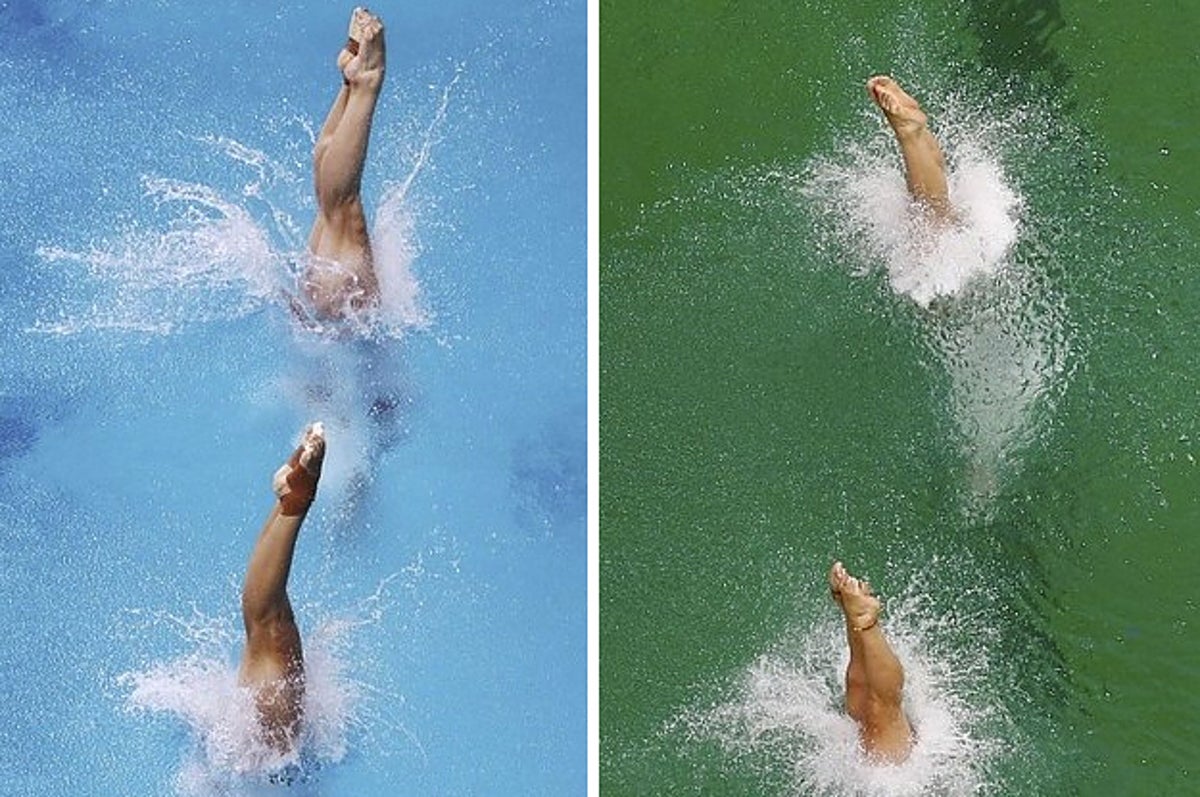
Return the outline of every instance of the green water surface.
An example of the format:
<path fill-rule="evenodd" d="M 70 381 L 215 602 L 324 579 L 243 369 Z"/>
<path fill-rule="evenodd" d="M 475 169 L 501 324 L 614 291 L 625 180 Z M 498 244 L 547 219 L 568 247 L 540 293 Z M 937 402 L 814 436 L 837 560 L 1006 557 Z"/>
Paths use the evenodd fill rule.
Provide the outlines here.
<path fill-rule="evenodd" d="M 939 568 L 929 611 L 959 611 L 992 632 L 985 689 L 1009 716 L 994 728 L 1010 744 L 985 765 L 988 794 L 1199 794 L 1193 741 L 1200 726 L 1200 650 L 1195 569 L 1200 562 L 1200 379 L 1200 95 L 1193 84 L 1200 62 L 1193 32 L 1200 5 L 1097 2 L 834 3 L 601 0 L 600 464 L 601 786 L 603 795 L 788 794 L 795 790 L 786 762 L 733 760 L 719 749 L 663 729 L 687 707 L 719 695 L 744 667 L 790 631 L 830 612 L 820 583 L 832 557 L 842 557 L 894 592 L 924 567 Z M 935 350 L 939 319 L 889 290 L 881 274 L 854 275 L 846 251 L 819 235 L 812 211 L 788 189 L 813 159 L 835 151 L 845 136 L 872 135 L 862 81 L 884 70 L 922 89 L 932 115 L 952 99 L 998 116 L 1033 107 L 1026 133 L 1000 147 L 1007 174 L 1024 200 L 1022 236 L 1014 255 L 1037 285 L 1031 313 L 1053 318 L 1057 369 L 1026 412 L 1027 438 L 1007 448 L 983 490 L 972 435 L 953 416 L 953 380 Z M 986 289 L 968 312 L 990 313 Z"/>

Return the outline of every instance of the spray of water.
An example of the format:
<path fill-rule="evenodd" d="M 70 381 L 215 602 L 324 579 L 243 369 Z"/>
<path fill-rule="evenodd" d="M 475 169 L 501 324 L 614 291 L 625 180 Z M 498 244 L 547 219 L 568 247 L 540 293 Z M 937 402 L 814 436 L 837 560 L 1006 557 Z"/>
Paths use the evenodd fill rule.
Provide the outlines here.
<path fill-rule="evenodd" d="M 998 120 L 963 109 L 964 102 L 951 100 L 940 116 L 938 133 L 948 157 L 950 198 L 959 216 L 957 224 L 933 227 L 911 205 L 893 135 L 876 117 L 872 119 L 876 133 L 864 140 L 845 135 L 832 154 L 818 156 L 809 163 L 799 192 L 841 259 L 859 276 L 883 270 L 893 291 L 915 303 L 933 355 L 950 375 L 950 408 L 970 467 L 968 512 L 985 512 L 1025 446 L 1037 435 L 1037 407 L 1059 390 L 1069 348 L 1061 293 L 1041 278 L 1043 265 L 1035 259 L 1036 219 L 1029 219 L 1024 198 L 1003 166 L 1005 152 L 1038 144 L 1022 125 L 1045 124 L 1044 113 L 1020 108 Z"/>
<path fill-rule="evenodd" d="M 968 141 L 956 155 L 954 169 L 949 176 L 950 192 L 960 217 L 958 224 L 933 228 L 921 214 L 914 212 L 897 159 L 894 142 L 885 134 L 864 144 L 850 143 L 838 157 L 817 159 L 811 166 L 811 177 L 803 189 L 805 196 L 825 204 L 824 211 L 835 219 L 839 238 L 856 249 L 855 269 L 860 275 L 882 264 L 893 290 L 926 308 L 937 298 L 961 294 L 973 281 L 996 273 L 1017 238 L 1020 199 L 1007 184 L 998 163 L 976 144 Z"/>
<path fill-rule="evenodd" d="M 381 324 L 396 336 L 411 328 L 427 329 L 433 318 L 421 299 L 420 286 L 416 280 L 412 266 L 419 252 L 416 242 L 415 219 L 409 199 L 414 182 L 429 163 L 444 126 L 453 92 L 463 74 L 463 66 L 459 64 L 452 78 L 442 90 L 436 111 L 421 137 L 415 153 L 411 158 L 412 166 L 408 175 L 401 181 L 387 185 L 379 205 L 373 232 L 373 244 L 378 254 L 377 273 L 382 299 L 378 317 Z"/>
<path fill-rule="evenodd" d="M 968 795 L 986 792 L 996 759 L 1015 740 L 999 697 L 987 691 L 985 681 L 993 639 L 979 617 L 938 615 L 930 611 L 923 584 L 915 580 L 904 594 L 890 600 L 885 632 L 906 670 L 904 708 L 918 738 L 910 757 L 901 765 L 881 765 L 868 760 L 859 743 L 857 727 L 844 711 L 844 675 L 849 658 L 843 623 L 832 614 L 795 629 L 744 668 L 710 705 L 687 709 L 667 724 L 666 735 L 682 735 L 691 748 L 714 744 L 744 768 L 760 768 L 764 782 L 786 772 L 786 794 L 826 797 L 920 795 Z"/>
<path fill-rule="evenodd" d="M 258 149 L 224 136 L 206 135 L 196 141 L 225 159 L 243 179 L 236 192 L 226 192 L 210 185 L 158 176 L 144 177 L 145 196 L 154 206 L 103 239 L 78 248 L 53 243 L 38 247 L 36 254 L 62 285 L 30 329 L 35 332 L 70 335 L 102 330 L 164 335 L 189 325 L 239 318 L 271 306 L 286 306 L 307 263 L 304 231 L 289 209 L 312 206 L 308 175 Z M 319 333 L 397 339 L 413 329 L 427 329 L 431 322 L 414 269 L 420 252 L 417 216 L 411 190 L 419 175 L 427 169 L 447 116 L 450 100 L 463 71 L 460 66 L 440 94 L 437 108 L 410 156 L 410 169 L 400 180 L 386 182 L 372 229 L 372 244 L 381 293 L 380 307 L 332 330 L 317 328 Z M 165 218 L 165 230 L 154 223 L 155 217 Z"/>
<path fill-rule="evenodd" d="M 237 660 L 242 648 L 240 617 L 208 616 L 196 610 L 188 618 L 162 612 L 141 615 L 157 628 L 171 628 L 190 652 L 122 674 L 115 680 L 125 696 L 125 710 L 134 715 L 163 713 L 181 722 L 191 742 L 174 777 L 175 792 L 186 795 L 209 795 L 239 793 L 257 784 L 312 781 L 322 767 L 344 759 L 354 730 L 364 725 L 369 699 L 378 691 L 353 676 L 349 664 L 362 658 L 354 655 L 360 630 L 380 623 L 387 595 L 387 578 L 375 593 L 362 601 L 349 615 L 320 617 L 304 635 L 305 677 L 304 721 L 298 748 L 283 754 L 266 744 L 259 729 L 252 692 L 237 684 Z M 425 755 L 417 739 L 405 732 L 420 754 Z M 301 625 L 306 625 L 303 615 L 312 612 L 310 607 L 301 607 Z"/>
<path fill-rule="evenodd" d="M 144 179 L 145 194 L 157 207 L 168 206 L 180 209 L 166 231 L 149 231 L 132 224 L 111 239 L 95 243 L 81 251 L 54 245 L 41 246 L 36 253 L 48 266 L 65 265 L 78 268 L 57 300 L 51 316 L 39 319 L 31 331 L 56 334 L 75 334 L 98 330 L 121 330 L 168 335 L 182 325 L 222 318 L 237 318 L 257 310 L 280 287 L 282 257 L 272 244 L 268 231 L 244 208 L 225 199 L 208 186 L 161 178 Z"/>
<path fill-rule="evenodd" d="M 339 629 L 335 622 L 318 627 L 305 648 L 306 687 L 303 737 L 297 751 L 281 753 L 273 749 L 261 738 L 252 692 L 237 685 L 236 655 L 241 645 L 234 640 L 233 623 L 223 618 L 196 617 L 184 624 L 186 642 L 196 647 L 192 652 L 173 660 L 156 663 L 144 670 L 126 673 L 117 682 L 128 691 L 127 710 L 134 713 L 163 712 L 183 722 L 193 743 L 176 777 L 178 790 L 186 795 L 218 792 L 217 786 L 242 779 L 266 780 L 292 767 L 299 771 L 339 760 L 345 755 L 347 729 L 359 696 L 357 686 L 344 677 L 344 668 L 336 653 Z"/>

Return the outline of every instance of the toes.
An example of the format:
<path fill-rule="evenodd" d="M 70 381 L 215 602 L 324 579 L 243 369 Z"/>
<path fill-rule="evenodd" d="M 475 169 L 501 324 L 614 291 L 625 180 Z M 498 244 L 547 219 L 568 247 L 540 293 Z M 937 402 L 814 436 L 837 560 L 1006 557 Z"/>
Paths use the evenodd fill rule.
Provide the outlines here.
<path fill-rule="evenodd" d="M 312 470 L 311 464 L 319 467 L 325 451 L 325 441 L 323 424 L 316 422 L 306 427 L 302 449 L 301 464 L 307 469 Z"/>
<path fill-rule="evenodd" d="M 847 574 L 844 567 L 840 561 L 835 561 L 831 569 L 829 578 L 831 587 L 834 591 L 839 590 L 846 578 Z"/>
<path fill-rule="evenodd" d="M 364 39 L 369 41 L 375 39 L 382 30 L 382 22 L 380 18 L 371 14 L 368 12 L 364 12 L 365 16 L 360 24 Z"/>

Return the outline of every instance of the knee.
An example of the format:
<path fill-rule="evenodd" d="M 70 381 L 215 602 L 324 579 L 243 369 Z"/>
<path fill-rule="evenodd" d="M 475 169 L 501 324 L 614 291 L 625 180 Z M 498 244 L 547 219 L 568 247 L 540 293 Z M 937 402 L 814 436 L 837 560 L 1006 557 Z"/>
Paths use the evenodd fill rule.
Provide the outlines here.
<path fill-rule="evenodd" d="M 868 693 L 864 708 L 868 721 L 883 722 L 891 721 L 902 709 L 903 696 L 900 688 L 888 688 L 882 689 L 872 688 Z"/>
<path fill-rule="evenodd" d="M 294 616 L 290 603 L 285 592 L 270 594 L 257 593 L 247 590 L 242 594 L 242 608 L 243 618 L 247 626 L 269 631 L 294 624 Z"/>
<path fill-rule="evenodd" d="M 247 642 L 252 649 L 273 651 L 290 650 L 299 644 L 299 632 L 291 612 L 272 611 L 255 616 L 245 616 Z"/>
<path fill-rule="evenodd" d="M 869 690 L 870 685 L 865 673 L 861 667 L 852 667 L 847 668 L 846 677 L 846 689 L 849 694 L 861 694 L 865 695 Z"/>

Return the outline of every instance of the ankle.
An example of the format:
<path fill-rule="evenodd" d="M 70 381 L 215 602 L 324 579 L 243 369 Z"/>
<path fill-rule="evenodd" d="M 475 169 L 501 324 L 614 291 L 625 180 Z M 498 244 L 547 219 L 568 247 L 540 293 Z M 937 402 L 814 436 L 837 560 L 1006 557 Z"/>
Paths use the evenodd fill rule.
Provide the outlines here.
<path fill-rule="evenodd" d="M 907 120 L 889 120 L 894 133 L 898 141 L 903 145 L 919 144 L 925 136 L 932 135 L 928 129 L 926 122 L 911 119 Z"/>
<path fill-rule="evenodd" d="M 878 625 L 878 617 L 876 616 L 868 621 L 868 622 L 860 626 L 851 625 L 851 630 L 856 633 L 863 633 L 872 629 Z"/>
<path fill-rule="evenodd" d="M 310 495 L 306 496 L 296 493 L 289 493 L 277 499 L 279 500 L 280 514 L 286 517 L 296 517 L 305 515 L 311 506 L 316 495 Z"/>
<path fill-rule="evenodd" d="M 311 506 L 315 498 L 316 486 L 316 480 L 302 468 L 295 468 L 287 479 L 287 489 L 278 498 L 281 514 L 285 516 L 297 516 L 305 514 Z M 307 475 L 307 479 L 295 479 L 297 472 Z"/>
<path fill-rule="evenodd" d="M 377 94 L 381 88 L 385 75 L 385 68 L 381 66 L 376 68 L 360 70 L 352 77 L 344 76 L 344 82 L 352 91 L 361 89 Z"/>
<path fill-rule="evenodd" d="M 306 513 L 315 499 L 318 477 L 299 463 L 299 451 L 287 464 L 280 468 L 275 477 L 274 490 L 277 496 L 281 514 L 285 516 L 298 516 Z"/>

